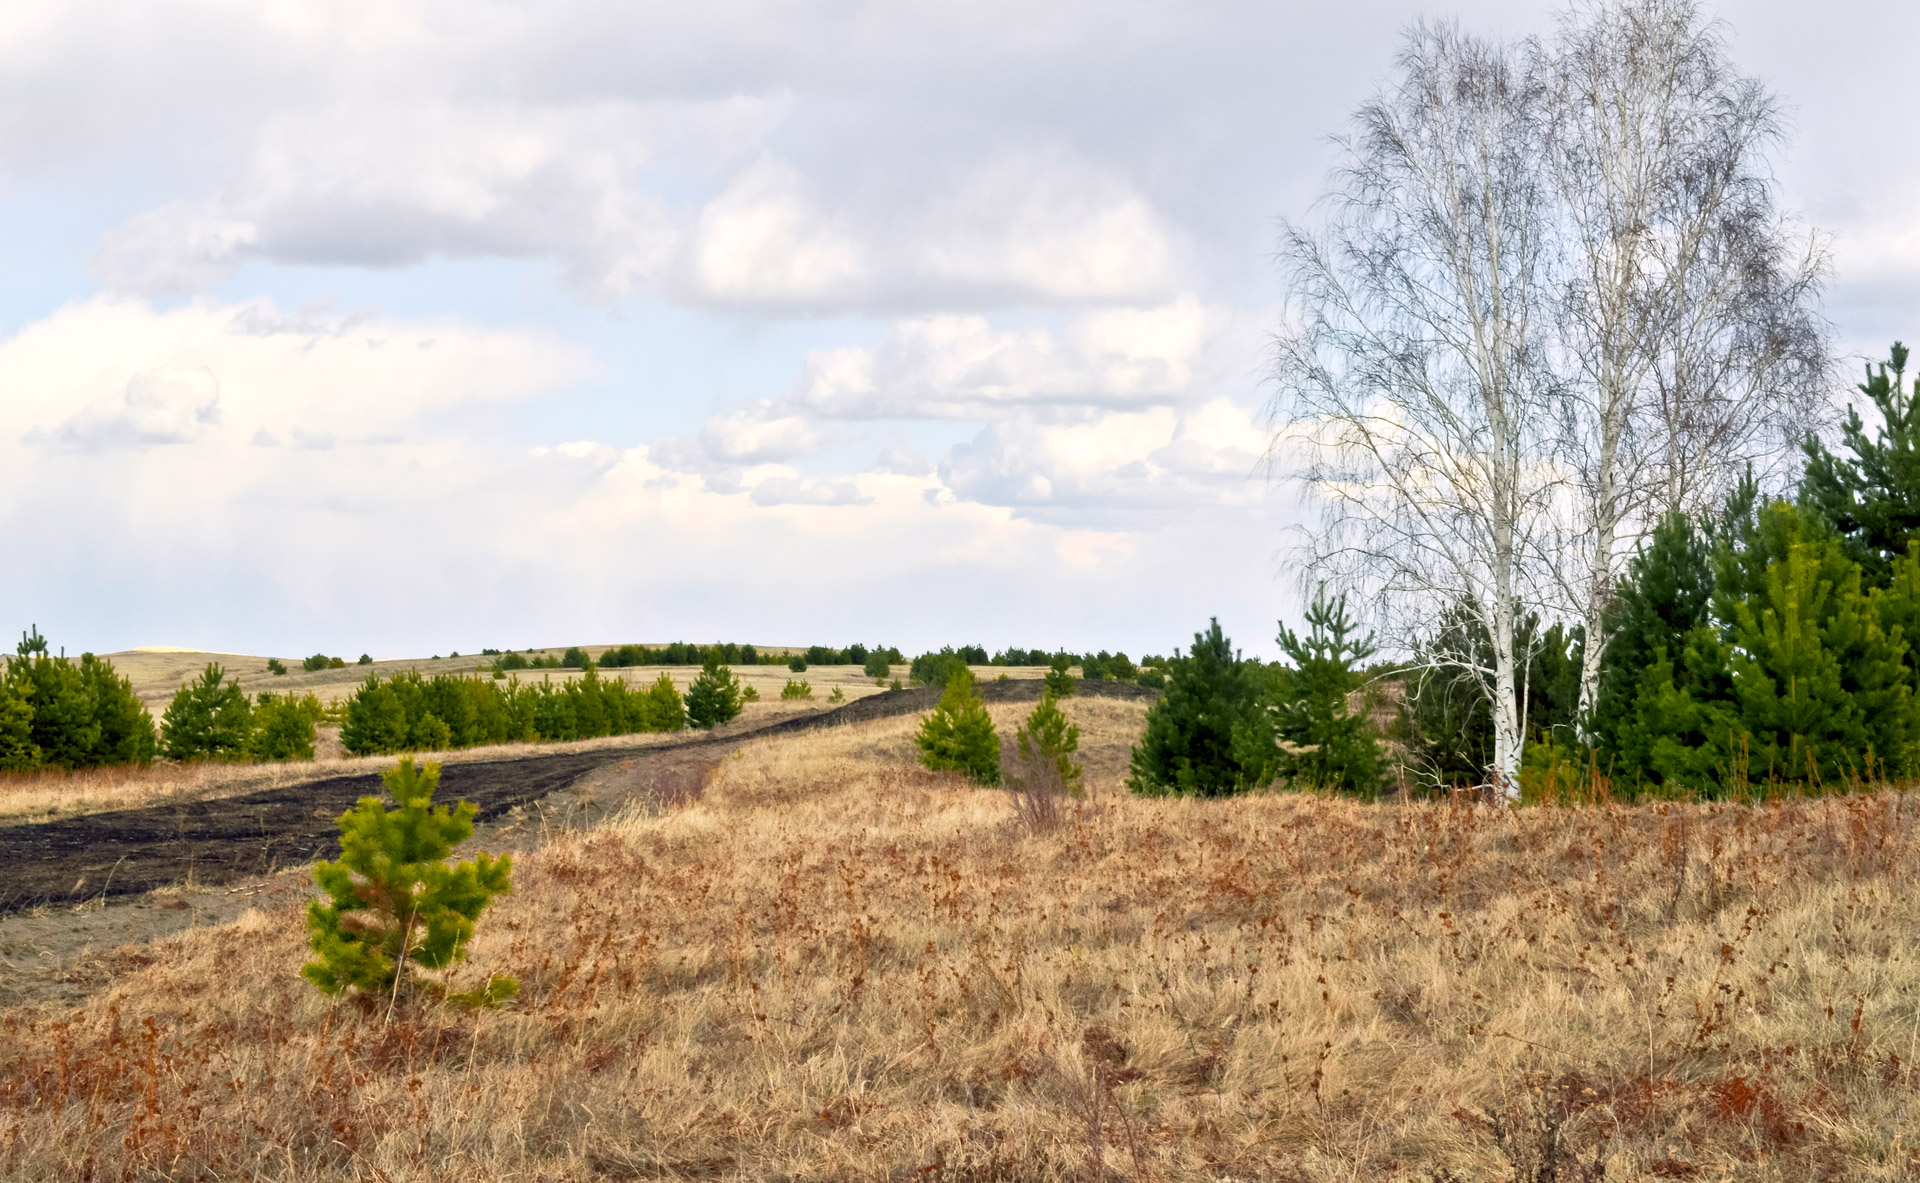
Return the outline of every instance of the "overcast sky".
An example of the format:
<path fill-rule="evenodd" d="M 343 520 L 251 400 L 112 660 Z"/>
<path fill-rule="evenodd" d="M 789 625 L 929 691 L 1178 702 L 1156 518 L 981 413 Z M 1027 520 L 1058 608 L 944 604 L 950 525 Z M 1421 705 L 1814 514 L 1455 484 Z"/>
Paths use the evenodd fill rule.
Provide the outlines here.
<path fill-rule="evenodd" d="M 0 626 L 40 629 L 71 652 L 163 644 L 246 652 L 405 655 L 589 641 L 742 639 L 771 644 L 962 643 L 1167 652 L 1216 614 L 1239 645 L 1270 654 L 1275 621 L 1298 611 L 1284 529 L 1301 511 L 1261 469 L 1264 348 L 1282 292 L 1270 259 L 1276 218 L 1307 218 L 1333 156 L 1325 140 L 1382 81 L 1406 23 L 1433 14 L 1506 36 L 1547 30 L 1551 6 L 1490 0 L 1436 7 L 1394 2 L 839 2 L 8 0 L 0 15 Z M 1777 162 L 1787 205 L 1835 239 L 1838 267 L 1826 310 L 1849 352 L 1880 354 L 1895 335 L 1920 336 L 1920 173 L 1911 144 L 1919 106 L 1898 50 L 1920 40 L 1920 5 L 1746 0 L 1719 5 L 1738 60 L 1781 94 L 1797 133 Z"/>

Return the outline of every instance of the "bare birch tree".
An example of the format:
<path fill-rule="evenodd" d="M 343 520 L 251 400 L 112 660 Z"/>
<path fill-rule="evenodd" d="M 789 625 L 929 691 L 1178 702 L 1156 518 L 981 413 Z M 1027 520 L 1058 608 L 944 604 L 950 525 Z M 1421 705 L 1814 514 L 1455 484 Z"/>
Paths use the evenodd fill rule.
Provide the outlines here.
<path fill-rule="evenodd" d="M 1465 35 L 1454 25 L 1422 23 L 1410 32 L 1398 60 L 1398 82 L 1359 111 L 1331 192 L 1325 231 L 1285 226 L 1280 254 L 1292 284 L 1289 324 L 1277 338 L 1278 415 L 1287 425 L 1276 442 L 1276 457 L 1295 447 L 1306 451 L 1306 479 L 1327 507 L 1326 529 L 1315 538 L 1314 565 L 1366 590 L 1399 646 L 1473 679 L 1491 704 L 1495 748 L 1489 786 L 1504 796 L 1516 796 L 1524 732 L 1523 616 L 1539 604 L 1555 560 L 1540 545 L 1555 534 L 1557 392 L 1544 346 L 1550 334 L 1552 184 L 1543 152 L 1547 95 L 1516 49 Z M 1439 652 L 1418 643 L 1423 630 L 1450 608 L 1484 630 L 1491 647 Z"/>
<path fill-rule="evenodd" d="M 1635 543 L 1669 510 L 1696 511 L 1719 499 L 1748 464 L 1790 453 L 1823 396 L 1828 342 L 1813 306 L 1825 268 L 1824 249 L 1815 237 L 1796 244 L 1777 208 L 1767 157 L 1783 138 L 1777 105 L 1762 85 L 1733 69 L 1718 29 L 1704 20 L 1694 0 L 1583 0 L 1564 15 L 1553 41 L 1533 44 L 1533 73 L 1545 82 L 1550 100 L 1543 159 L 1551 166 L 1558 207 L 1557 263 L 1563 270 L 1557 326 L 1561 331 L 1564 461 L 1577 492 L 1574 546 L 1563 569 L 1565 601 L 1587 634 L 1578 705 L 1583 719 L 1594 707 L 1618 572 Z"/>

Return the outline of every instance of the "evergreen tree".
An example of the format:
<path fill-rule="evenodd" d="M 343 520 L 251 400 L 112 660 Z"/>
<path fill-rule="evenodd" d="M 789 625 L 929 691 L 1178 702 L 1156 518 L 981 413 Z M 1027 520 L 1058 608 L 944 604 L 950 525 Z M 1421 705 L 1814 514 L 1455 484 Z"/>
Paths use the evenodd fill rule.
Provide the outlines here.
<path fill-rule="evenodd" d="M 40 749 L 42 762 L 50 766 L 71 769 L 95 766 L 102 743 L 103 730 L 95 715 L 95 706 L 88 678 L 81 668 L 64 657 L 40 656 L 22 660 L 34 688 L 32 734 L 33 743 Z"/>
<path fill-rule="evenodd" d="M 166 711 L 161 724 L 161 745 L 168 758 L 176 760 L 238 758 L 246 753 L 253 729 L 251 704 L 237 683 L 227 683 L 221 666 L 209 663 L 199 681 L 181 686 Z"/>
<path fill-rule="evenodd" d="M 1076 679 L 1070 672 L 1072 658 L 1069 654 L 1061 653 L 1053 656 L 1048 663 L 1048 671 L 1044 676 L 1046 693 L 1058 698 L 1070 696 L 1074 691 Z"/>
<path fill-rule="evenodd" d="M 1849 557 L 1861 565 L 1868 586 L 1885 586 L 1893 559 L 1906 551 L 1908 542 L 1920 528 L 1920 415 L 1916 414 L 1915 386 L 1903 382 L 1908 348 L 1895 341 L 1886 364 L 1867 366 L 1867 380 L 1858 387 L 1879 413 L 1881 422 L 1870 437 L 1855 406 L 1850 405 L 1842 430 L 1842 455 L 1831 452 L 1819 438 L 1810 435 L 1803 445 L 1807 460 L 1801 491 L 1801 502 L 1836 531 Z"/>
<path fill-rule="evenodd" d="M 271 761 L 312 760 L 315 753 L 316 725 L 321 710 L 318 701 L 310 695 L 303 699 L 296 699 L 289 695 L 262 695 L 254 715 L 255 730 L 251 740 L 250 753 L 256 760 Z"/>
<path fill-rule="evenodd" d="M 410 730 L 407 714 L 399 695 L 392 686 L 381 682 L 377 675 L 370 675 L 348 702 L 340 739 L 347 751 L 355 755 L 389 754 L 404 750 L 408 746 Z"/>
<path fill-rule="evenodd" d="M 963 664 L 952 672 L 937 706 L 924 720 L 915 740 L 922 751 L 921 761 L 928 769 L 960 771 L 979 784 L 992 785 L 1000 782 L 999 741 L 985 704 L 976 691 L 973 675 Z"/>
<path fill-rule="evenodd" d="M 1282 760 L 1280 770 L 1308 784 L 1366 796 L 1377 794 L 1382 776 L 1382 761 L 1377 739 L 1369 718 L 1348 710 L 1348 696 L 1362 685 L 1361 664 L 1378 651 L 1371 635 L 1359 638 L 1357 622 L 1349 615 L 1345 593 L 1330 599 L 1322 586 L 1305 612 L 1309 631 L 1304 639 L 1280 624 L 1277 643 L 1293 665 L 1282 695 L 1271 707 L 1276 735 L 1294 747 Z"/>
<path fill-rule="evenodd" d="M 1245 767 L 1233 749 L 1236 726 L 1245 734 L 1248 718 L 1259 711 L 1260 685 L 1256 671 L 1233 650 L 1215 618 L 1206 634 L 1196 633 L 1189 655 L 1169 662 L 1166 694 L 1150 708 L 1142 740 L 1133 748 L 1129 786 L 1136 794 L 1223 796 L 1248 788 L 1261 769 Z"/>
<path fill-rule="evenodd" d="M 866 655 L 863 664 L 863 671 L 866 677 L 878 679 L 886 679 L 890 674 L 890 665 L 887 659 L 888 655 L 883 652 L 875 651 Z"/>
<path fill-rule="evenodd" d="M 685 703 L 669 675 L 662 672 L 643 696 L 640 708 L 643 730 L 652 732 L 682 731 L 687 725 L 687 712 Z"/>
<path fill-rule="evenodd" d="M 738 716 L 742 708 L 740 686 L 731 670 L 715 659 L 707 662 L 689 687 L 685 699 L 687 716 L 693 726 L 708 729 L 727 723 Z"/>
<path fill-rule="evenodd" d="M 947 687 L 956 672 L 968 668 L 965 659 L 948 646 L 936 652 L 927 652 L 915 657 L 909 667 L 909 677 L 916 685 Z"/>
<path fill-rule="evenodd" d="M 510 892 L 511 856 L 478 855 L 477 860 L 448 866 L 449 853 L 472 834 L 475 806 L 464 801 L 453 807 L 431 805 L 441 769 L 431 762 L 417 773 L 410 757 L 382 774 L 395 805 L 389 810 L 378 797 L 366 797 L 340 818 L 341 858 L 317 863 L 313 875 L 329 900 L 310 902 L 308 923 L 315 960 L 303 967 L 302 975 L 330 996 L 352 988 L 375 998 L 396 999 L 408 978 L 407 966 L 439 971 L 463 959 L 477 920 L 494 896 Z M 495 978 L 483 990 L 453 997 L 460 1001 L 488 1005 L 501 1003 L 518 988 L 511 978 Z M 429 989 L 444 995 L 444 988 L 435 984 Z"/>
<path fill-rule="evenodd" d="M 1045 693 L 1026 721 L 1016 732 L 1016 745 L 1021 760 L 1029 765 L 1040 764 L 1049 765 L 1069 795 L 1078 798 L 1084 796 L 1083 768 L 1073 755 L 1078 751 L 1079 731 L 1077 725 L 1069 722 L 1051 693 Z"/>
<path fill-rule="evenodd" d="M 0 772 L 28 771 L 42 766 L 42 754 L 33 740 L 33 682 L 25 675 L 26 663 L 22 660 L 7 662 L 4 673 L 0 673 Z"/>
<path fill-rule="evenodd" d="M 1630 724 L 1643 673 L 1655 662 L 1681 657 L 1692 631 L 1709 623 L 1715 584 L 1711 540 L 1685 513 L 1672 512 L 1659 523 L 1629 563 L 1614 602 L 1612 634 L 1602 661 L 1600 684 L 1589 732 L 1603 755 L 1602 766 L 1610 766 L 1619 755 L 1622 729 Z"/>

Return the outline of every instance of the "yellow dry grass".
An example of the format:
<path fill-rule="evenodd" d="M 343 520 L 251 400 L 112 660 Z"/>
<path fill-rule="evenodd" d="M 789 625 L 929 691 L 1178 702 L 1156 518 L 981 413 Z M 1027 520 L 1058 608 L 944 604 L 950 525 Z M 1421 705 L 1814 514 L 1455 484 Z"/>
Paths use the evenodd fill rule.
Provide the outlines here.
<path fill-rule="evenodd" d="M 517 892 L 484 918 L 465 977 L 515 973 L 524 988 L 507 1010 L 474 1015 L 415 1001 L 393 1023 L 320 997 L 294 975 L 305 949 L 298 914 L 275 911 L 152 946 L 146 968 L 77 1009 L 0 1015 L 0 1176 L 12 1179 L 1219 1179 L 1903 1179 L 1920 1170 L 1914 1058 L 1920 1050 L 1920 919 L 1912 903 L 1917 799 L 1897 793 L 1767 805 L 1573 809 L 1361 804 L 1293 794 L 1218 801 L 1132 799 L 1117 791 L 1138 705 L 1070 699 L 1087 745 L 1094 801 L 1052 834 L 1022 832 L 1003 797 L 915 767 L 909 720 L 752 743 L 720 766 L 697 803 L 663 813 L 636 809 L 591 833 L 555 839 L 516 869 Z"/>

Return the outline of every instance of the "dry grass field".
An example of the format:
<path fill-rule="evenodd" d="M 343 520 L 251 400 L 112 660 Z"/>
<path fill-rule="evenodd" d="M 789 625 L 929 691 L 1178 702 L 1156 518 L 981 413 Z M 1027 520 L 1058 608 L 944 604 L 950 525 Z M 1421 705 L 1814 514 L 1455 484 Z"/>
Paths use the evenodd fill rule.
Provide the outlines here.
<path fill-rule="evenodd" d="M 462 980 L 514 973 L 523 990 L 504 1010 L 474 1014 L 414 999 L 391 1021 L 321 997 L 297 977 L 305 939 L 294 903 L 126 953 L 127 976 L 76 1007 L 0 1011 L 0 1177 L 10 1179 L 507 1180 L 1340 1180 L 1903 1179 L 1920 1177 L 1920 910 L 1914 907 L 1916 798 L 1899 793 L 1767 805 L 1576 809 L 1354 803 L 1293 794 L 1211 801 L 1130 799 L 1119 785 L 1141 705 L 1076 699 L 1093 799 L 1055 831 L 1028 833 L 1003 795 L 918 769 L 908 719 L 749 743 L 714 769 L 698 799 L 665 810 L 638 806 L 588 832 L 558 835 L 519 861 L 515 891 L 484 918 Z M 1021 711 L 994 710 L 1004 734 Z"/>

